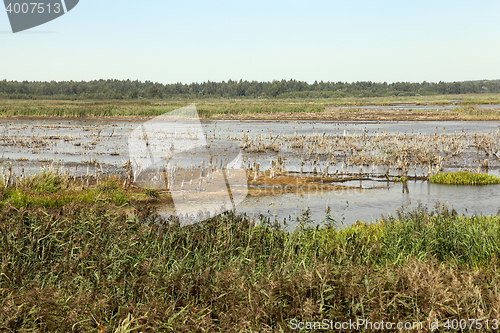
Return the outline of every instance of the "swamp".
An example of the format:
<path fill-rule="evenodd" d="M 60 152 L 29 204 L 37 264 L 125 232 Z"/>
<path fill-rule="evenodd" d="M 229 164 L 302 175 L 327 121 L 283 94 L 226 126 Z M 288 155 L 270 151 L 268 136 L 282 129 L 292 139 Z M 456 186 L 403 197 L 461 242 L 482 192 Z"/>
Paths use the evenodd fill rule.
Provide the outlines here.
<path fill-rule="evenodd" d="M 96 331 L 105 332 L 204 331 L 227 330 L 273 332 L 290 330 L 290 318 L 346 320 L 429 322 L 460 318 L 498 319 L 500 304 L 497 288 L 500 245 L 500 115 L 499 95 L 454 96 L 321 100 L 196 100 L 201 133 L 208 148 L 201 159 L 194 149 L 146 172 L 148 182 L 154 177 L 156 186 L 147 186 L 133 160 L 130 137 L 145 123 L 194 101 L 74 101 L 2 100 L 0 116 L 0 329 L 7 331 Z M 208 214 L 194 223 L 182 219 L 178 198 L 195 191 L 188 204 L 197 208 L 203 200 L 222 198 L 217 178 L 223 177 L 232 208 Z M 175 139 L 195 142 L 199 138 L 194 131 L 174 134 Z M 240 165 L 232 171 L 227 157 L 231 154 Z M 146 148 L 154 150 L 151 133 Z"/>

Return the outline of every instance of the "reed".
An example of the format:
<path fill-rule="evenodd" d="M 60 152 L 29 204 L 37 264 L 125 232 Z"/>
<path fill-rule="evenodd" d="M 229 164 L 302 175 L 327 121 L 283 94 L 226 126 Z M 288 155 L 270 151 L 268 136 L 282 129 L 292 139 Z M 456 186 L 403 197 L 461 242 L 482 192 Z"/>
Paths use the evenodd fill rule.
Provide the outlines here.
<path fill-rule="evenodd" d="M 107 332 L 206 331 L 273 332 L 290 331 L 290 319 L 313 321 L 325 318 L 342 321 L 360 318 L 376 321 L 423 321 L 467 318 L 477 315 L 484 319 L 495 319 L 500 307 L 496 291 L 500 275 L 497 259 L 500 254 L 500 216 L 464 217 L 441 205 L 431 210 L 421 206 L 371 223 L 360 222 L 343 228 L 340 221 L 328 212 L 323 222 L 312 221 L 307 211 L 295 220 L 285 219 L 285 223 L 298 225 L 293 230 L 286 229 L 282 223 L 265 216 L 250 217 L 229 212 L 192 226 L 182 227 L 176 218 L 162 219 L 148 206 L 139 207 L 130 214 L 114 209 L 117 205 L 110 200 L 70 201 L 49 208 L 38 203 L 17 207 L 8 195 L 0 206 L 0 331 L 72 332 L 103 331 Z M 36 190 L 20 184 L 0 187 L 0 195 L 16 190 L 28 196 L 35 192 L 55 195 L 45 179 Z M 92 195 L 97 196 L 120 191 L 120 185 L 103 180 Z M 50 175 L 51 180 L 64 191 L 66 186 Z M 79 184 L 69 182 L 68 189 L 77 188 Z"/>
<path fill-rule="evenodd" d="M 293 134 L 265 135 L 261 133 L 250 135 L 246 133 L 228 135 L 227 139 L 237 141 L 242 149 L 248 154 L 277 153 L 281 156 L 288 155 L 289 167 L 287 171 L 297 171 L 301 176 L 304 172 L 304 165 L 312 164 L 312 175 L 316 165 L 316 172 L 328 177 L 330 173 L 337 176 L 348 175 L 368 175 L 372 177 L 391 176 L 412 179 L 424 179 L 428 176 L 439 173 L 447 166 L 459 163 L 461 167 L 470 168 L 474 166 L 468 156 L 475 154 L 481 161 L 480 168 L 495 167 L 500 159 L 500 136 L 499 131 L 487 133 L 475 133 L 459 131 L 428 134 L 387 133 L 383 131 L 377 131 L 368 135 L 363 131 L 357 132 L 335 132 L 327 133 Z M 216 140 L 218 135 L 214 133 L 208 140 Z M 375 172 L 376 166 L 386 171 L 384 175 L 382 171 Z M 409 173 L 413 168 L 413 175 Z"/>

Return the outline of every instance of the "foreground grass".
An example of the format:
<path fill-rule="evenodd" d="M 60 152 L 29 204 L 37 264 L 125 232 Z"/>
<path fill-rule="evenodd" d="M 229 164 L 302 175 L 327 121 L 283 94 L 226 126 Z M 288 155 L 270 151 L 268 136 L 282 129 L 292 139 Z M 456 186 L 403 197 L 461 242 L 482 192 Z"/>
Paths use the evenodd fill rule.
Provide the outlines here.
<path fill-rule="evenodd" d="M 40 202 L 18 203 L 9 192 L 14 189 L 1 187 L 0 213 L 0 330 L 7 332 L 29 331 L 48 332 L 126 332 L 187 331 L 212 332 L 216 331 L 265 332 L 290 331 L 290 319 L 312 321 L 324 319 L 347 321 L 359 318 L 375 321 L 422 321 L 470 318 L 497 319 L 500 312 L 500 297 L 497 292 L 500 276 L 497 258 L 500 254 L 500 216 L 463 217 L 440 206 L 429 212 L 422 207 L 370 224 L 359 223 L 345 228 L 336 228 L 335 221 L 329 215 L 321 226 L 314 226 L 306 212 L 297 222 L 299 226 L 289 233 L 282 226 L 264 217 L 254 218 L 228 213 L 192 226 L 182 227 L 173 219 L 163 220 L 147 207 L 137 209 L 132 216 L 119 211 L 111 196 L 106 200 L 79 200 L 88 189 L 74 190 L 76 199 L 45 207 Z M 48 176 L 16 185 L 26 196 L 43 195 L 50 197 L 65 190 L 65 184 Z M 120 191 L 111 183 L 93 190 L 104 192 Z"/>
<path fill-rule="evenodd" d="M 483 185 L 500 184 L 500 178 L 495 176 L 486 174 L 478 173 L 471 173 L 467 171 L 462 171 L 458 172 L 445 172 L 432 175 L 428 177 L 428 181 L 432 183 L 444 184 L 455 185 Z"/>

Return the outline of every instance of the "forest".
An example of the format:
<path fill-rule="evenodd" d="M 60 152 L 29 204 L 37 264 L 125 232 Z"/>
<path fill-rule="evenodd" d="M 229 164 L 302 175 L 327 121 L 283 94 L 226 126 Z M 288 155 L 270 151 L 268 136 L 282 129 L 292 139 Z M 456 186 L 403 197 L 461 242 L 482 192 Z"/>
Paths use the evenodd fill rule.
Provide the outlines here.
<path fill-rule="evenodd" d="M 500 80 L 485 80 L 454 82 L 425 82 L 417 83 L 405 82 L 383 83 L 367 81 L 362 81 L 350 83 L 344 82 L 319 82 L 309 83 L 292 79 L 286 80 L 267 82 L 232 80 L 217 82 L 163 84 L 158 82 L 131 80 L 104 79 L 89 81 L 53 81 L 49 82 L 31 81 L 0 81 L 0 99 L 50 99 L 57 100 L 120 99 L 136 99 L 145 98 L 152 99 L 175 98 L 192 99 L 209 98 L 331 98 L 356 97 L 422 96 L 431 95 L 457 94 L 500 93 Z"/>

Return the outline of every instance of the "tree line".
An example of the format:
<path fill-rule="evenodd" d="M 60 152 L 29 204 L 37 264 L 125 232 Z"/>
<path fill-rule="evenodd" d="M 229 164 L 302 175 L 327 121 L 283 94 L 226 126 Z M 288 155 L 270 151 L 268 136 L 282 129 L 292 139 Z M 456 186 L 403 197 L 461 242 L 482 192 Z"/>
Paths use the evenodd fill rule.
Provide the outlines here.
<path fill-rule="evenodd" d="M 70 99 L 74 100 L 97 99 L 182 98 L 323 98 L 404 96 L 450 94 L 487 93 L 500 93 L 500 80 L 486 80 L 455 82 L 441 82 L 436 83 L 424 81 L 420 83 L 400 82 L 395 83 L 363 81 L 349 83 L 345 82 L 319 82 L 309 83 L 292 79 L 268 82 L 234 80 L 185 84 L 181 83 L 168 84 L 156 83 L 150 81 L 112 80 L 114 79 L 90 81 L 53 81 L 49 82 L 31 81 L 0 81 L 0 99 Z"/>

